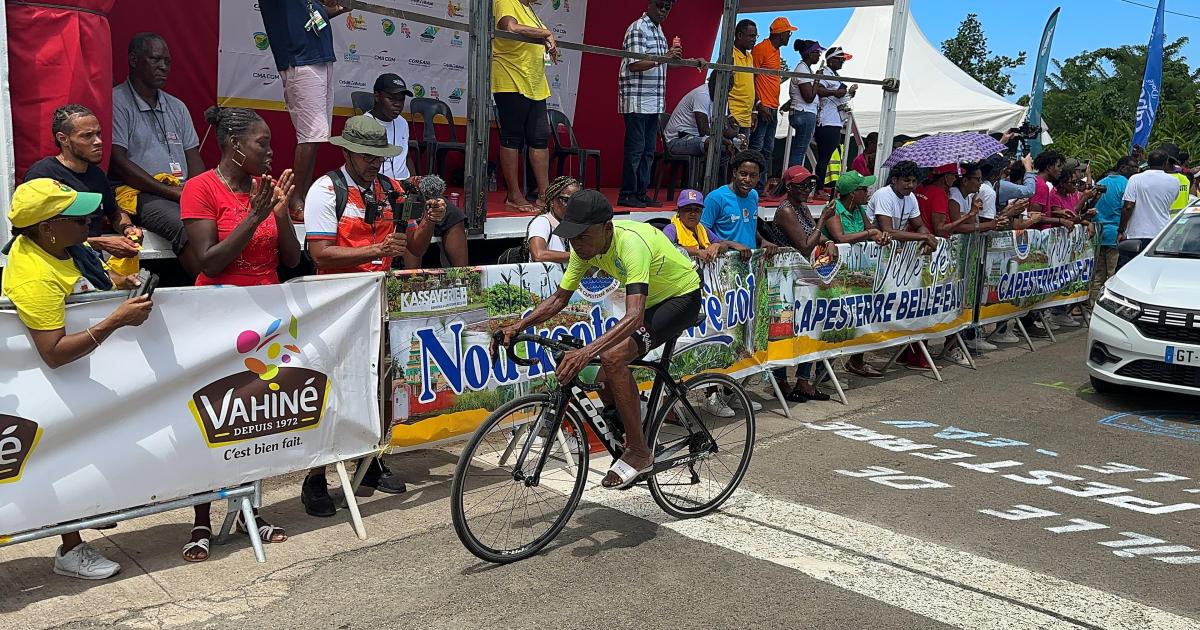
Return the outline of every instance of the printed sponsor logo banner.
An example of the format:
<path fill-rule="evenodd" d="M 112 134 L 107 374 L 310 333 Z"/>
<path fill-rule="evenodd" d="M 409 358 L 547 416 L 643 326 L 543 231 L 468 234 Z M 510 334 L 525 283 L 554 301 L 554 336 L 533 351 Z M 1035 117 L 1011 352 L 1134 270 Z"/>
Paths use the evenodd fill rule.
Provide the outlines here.
<path fill-rule="evenodd" d="M 328 20 L 334 39 L 334 102 L 344 112 L 352 108 L 351 92 L 371 90 L 378 75 L 389 71 L 403 77 L 416 97 L 436 98 L 447 102 L 456 117 L 466 118 L 468 79 L 468 33 L 355 10 Z M 224 104 L 284 110 L 283 87 L 257 3 L 234 0 L 221 0 L 218 66 L 218 101 Z M 539 0 L 532 5 L 539 19 L 560 38 L 567 41 L 583 41 L 587 0 Z M 552 94 L 548 106 L 574 117 L 582 52 L 564 50 L 561 62 L 545 67 Z M 379 5 L 462 22 L 469 21 L 469 3 L 464 0 L 373 0 Z"/>
<path fill-rule="evenodd" d="M 896 345 L 903 342 L 949 335 L 965 327 L 970 322 L 970 304 L 965 272 L 971 259 L 967 237 L 940 238 L 938 248 L 930 254 L 923 254 L 919 242 L 894 242 L 882 248 L 873 243 L 839 244 L 836 258 L 816 256 L 816 266 L 794 251 L 777 256 L 767 271 L 768 287 L 769 332 L 768 361 L 773 365 L 790 365 L 850 352 L 860 352 Z"/>
<path fill-rule="evenodd" d="M 1027 313 L 1031 310 L 1080 302 L 1087 299 L 1089 283 L 1093 270 L 1096 241 L 1083 226 L 1076 226 L 1072 231 L 1062 228 L 997 232 L 988 234 L 983 269 L 983 291 L 980 310 L 980 324 L 1001 321 Z"/>
<path fill-rule="evenodd" d="M 161 289 L 154 294 L 155 308 L 145 325 L 119 330 L 90 355 L 53 371 L 46 368 L 14 311 L 0 311 L 0 337 L 7 340 L 0 378 L 5 385 L 0 397 L 0 533 L 12 533 L 194 494 L 361 456 L 376 449 L 382 436 L 378 399 L 384 275 L 324 277 L 266 287 Z M 75 332 L 106 317 L 120 301 L 115 299 L 68 305 L 66 329 Z"/>

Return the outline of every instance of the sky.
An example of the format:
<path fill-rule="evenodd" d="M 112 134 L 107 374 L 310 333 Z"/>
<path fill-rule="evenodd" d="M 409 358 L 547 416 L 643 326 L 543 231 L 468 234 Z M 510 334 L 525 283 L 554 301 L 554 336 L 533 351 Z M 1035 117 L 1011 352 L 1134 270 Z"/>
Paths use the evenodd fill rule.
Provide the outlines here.
<path fill-rule="evenodd" d="M 980 19 L 992 53 L 1014 57 L 1022 50 L 1027 52 L 1027 64 L 1009 71 L 1018 91 L 1008 99 L 1013 101 L 1030 91 L 1037 49 L 1046 20 L 1055 6 L 1062 6 L 1052 50 L 1052 58 L 1063 60 L 1086 50 L 1130 44 L 1146 45 L 1153 25 L 1155 10 L 1117 0 L 988 0 L 911 0 L 911 9 L 918 26 L 933 45 L 940 49 L 941 42 L 954 36 L 960 23 L 968 13 L 976 13 Z M 760 34 L 767 33 L 770 21 L 779 15 L 785 15 L 800 30 L 796 36 L 820 41 L 826 45 L 837 37 L 850 19 L 852 8 L 745 14 L 740 16 L 756 20 Z M 1164 28 L 1167 43 L 1186 34 L 1191 40 L 1182 52 L 1192 67 L 1200 66 L 1200 19 L 1167 13 Z M 1200 17 L 1200 0 L 1166 0 L 1166 10 Z M 792 67 L 798 60 L 798 53 L 789 47 L 783 51 L 785 61 Z M 1156 6 L 1158 0 L 1132 0 L 1140 4 Z"/>

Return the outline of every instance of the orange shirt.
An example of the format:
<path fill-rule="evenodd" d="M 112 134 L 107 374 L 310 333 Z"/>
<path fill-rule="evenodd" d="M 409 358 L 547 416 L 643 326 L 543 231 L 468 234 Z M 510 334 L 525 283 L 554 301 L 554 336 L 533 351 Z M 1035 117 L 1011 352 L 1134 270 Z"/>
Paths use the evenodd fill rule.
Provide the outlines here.
<path fill-rule="evenodd" d="M 781 77 L 768 75 L 755 75 L 754 79 L 757 97 L 761 103 L 771 109 L 778 109 L 780 105 L 779 97 L 781 81 Z M 753 65 L 758 68 L 778 70 L 782 69 L 781 55 L 779 50 L 767 38 L 752 48 Z"/>

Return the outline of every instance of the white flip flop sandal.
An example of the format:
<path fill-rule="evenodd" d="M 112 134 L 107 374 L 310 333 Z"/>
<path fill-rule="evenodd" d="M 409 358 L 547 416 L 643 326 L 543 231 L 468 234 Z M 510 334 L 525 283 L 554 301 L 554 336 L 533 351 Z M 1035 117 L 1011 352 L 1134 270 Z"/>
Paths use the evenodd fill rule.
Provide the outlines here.
<path fill-rule="evenodd" d="M 203 562 L 209 558 L 210 546 L 211 528 L 207 526 L 196 526 L 189 531 L 193 533 L 198 530 L 202 530 L 208 535 L 197 541 L 190 541 L 184 545 L 182 551 L 185 561 L 194 563 L 199 562 Z M 194 558 L 187 555 L 189 551 L 197 548 L 202 549 L 205 553 L 205 558 Z"/>
<path fill-rule="evenodd" d="M 618 459 L 610 468 L 608 472 L 616 474 L 620 480 L 619 484 L 611 486 L 603 486 L 609 489 L 613 489 L 622 490 L 631 487 L 642 474 L 649 472 L 653 469 L 653 463 L 643 469 L 639 470 L 632 467 L 622 459 Z"/>

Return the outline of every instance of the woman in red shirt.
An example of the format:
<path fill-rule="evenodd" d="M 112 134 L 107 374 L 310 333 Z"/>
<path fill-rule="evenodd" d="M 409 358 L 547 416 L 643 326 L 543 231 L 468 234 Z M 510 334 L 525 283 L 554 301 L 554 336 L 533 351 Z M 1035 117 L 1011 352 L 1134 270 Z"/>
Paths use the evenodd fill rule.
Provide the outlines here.
<path fill-rule="evenodd" d="M 259 115 L 249 109 L 212 107 L 204 116 L 214 128 L 222 156 L 216 168 L 189 179 L 184 187 L 180 201 L 182 217 L 191 247 L 199 258 L 202 273 L 196 279 L 196 286 L 217 285 L 253 286 L 279 283 L 277 268 L 280 261 L 292 268 L 300 263 L 301 249 L 286 205 L 293 188 L 291 170 L 286 170 L 276 182 L 269 174 L 272 156 L 271 131 Z M 209 556 L 209 540 L 211 535 L 210 504 L 195 506 L 195 518 L 189 541 L 183 548 L 183 558 L 190 562 L 205 561 Z M 263 542 L 278 543 L 287 540 L 286 532 L 258 517 L 254 526 Z M 246 528 L 239 517 L 239 531 Z"/>

